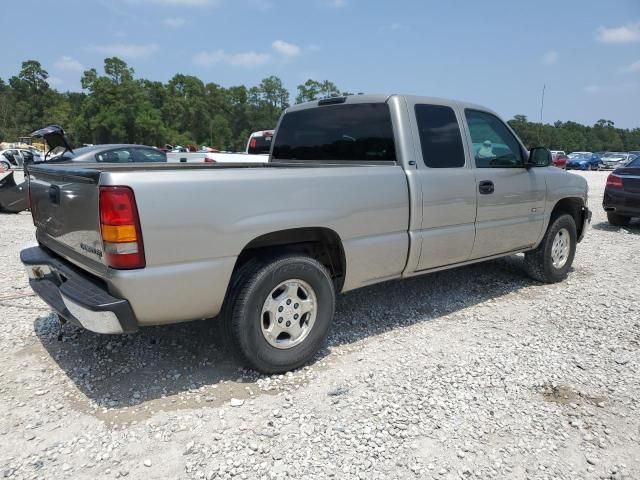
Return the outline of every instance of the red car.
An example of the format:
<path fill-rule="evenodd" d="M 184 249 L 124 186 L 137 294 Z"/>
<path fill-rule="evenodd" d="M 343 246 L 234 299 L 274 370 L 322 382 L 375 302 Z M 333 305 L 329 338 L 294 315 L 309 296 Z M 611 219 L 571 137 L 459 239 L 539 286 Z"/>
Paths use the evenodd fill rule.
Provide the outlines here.
<path fill-rule="evenodd" d="M 552 154 L 552 165 L 562 169 L 566 169 L 566 165 L 568 160 L 568 156 L 566 154 L 559 153 L 555 154 Z"/>

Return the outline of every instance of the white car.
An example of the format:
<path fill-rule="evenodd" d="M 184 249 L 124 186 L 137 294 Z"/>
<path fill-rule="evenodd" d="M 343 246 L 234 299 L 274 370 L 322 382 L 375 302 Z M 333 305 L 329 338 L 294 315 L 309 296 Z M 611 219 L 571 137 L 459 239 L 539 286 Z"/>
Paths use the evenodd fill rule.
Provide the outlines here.
<path fill-rule="evenodd" d="M 41 160 L 40 154 L 37 150 L 22 148 L 9 148 L 11 149 L 0 150 L 0 169 L 4 170 L 8 170 L 12 168 L 19 168 L 26 164 Z"/>
<path fill-rule="evenodd" d="M 175 163 L 264 163 L 268 161 L 272 138 L 274 134 L 274 130 L 267 130 L 254 132 L 250 135 L 245 152 L 234 153 L 230 152 L 208 152 L 204 149 L 194 152 L 179 151 L 184 147 L 179 147 L 167 153 L 167 162 Z"/>
<path fill-rule="evenodd" d="M 602 168 L 607 169 L 615 169 L 624 165 L 631 159 L 632 155 L 628 153 L 618 152 L 608 152 L 601 157 L 602 164 Z"/>

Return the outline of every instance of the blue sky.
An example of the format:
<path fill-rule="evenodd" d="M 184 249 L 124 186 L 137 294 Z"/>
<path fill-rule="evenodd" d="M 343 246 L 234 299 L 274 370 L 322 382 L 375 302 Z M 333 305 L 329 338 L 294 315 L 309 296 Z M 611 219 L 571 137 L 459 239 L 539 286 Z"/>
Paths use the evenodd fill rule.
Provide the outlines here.
<path fill-rule="evenodd" d="M 194 74 L 205 81 L 228 86 L 240 84 L 253 85 L 268 75 L 278 75 L 295 98 L 295 87 L 309 78 L 333 81 L 342 89 L 355 92 L 410 93 L 467 100 L 489 106 L 508 119 L 518 112 L 538 120 L 542 85 L 547 84 L 544 121 L 573 120 L 590 124 L 604 117 L 623 127 L 640 127 L 640 0 L 494 0 L 480 1 L 466 0 L 114 0 L 2 0 L 3 27 L 0 36 L 0 78 L 17 74 L 22 60 L 37 59 L 46 67 L 56 88 L 78 90 L 82 70 L 93 67 L 101 70 L 103 58 L 114 55 L 124 58 L 139 76 L 165 82 L 176 73 Z"/>

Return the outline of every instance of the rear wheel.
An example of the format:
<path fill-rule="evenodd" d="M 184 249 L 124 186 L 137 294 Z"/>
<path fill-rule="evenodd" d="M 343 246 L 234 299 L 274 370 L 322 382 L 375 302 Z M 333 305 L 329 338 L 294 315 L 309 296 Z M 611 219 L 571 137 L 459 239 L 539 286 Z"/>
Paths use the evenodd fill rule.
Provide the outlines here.
<path fill-rule="evenodd" d="M 0 172 L 5 172 L 10 170 L 11 166 L 11 165 L 9 162 L 5 161 L 0 161 Z"/>
<path fill-rule="evenodd" d="M 568 214 L 562 214 L 552 220 L 539 246 L 534 250 L 525 254 L 525 266 L 528 274 L 536 280 L 546 283 L 555 283 L 565 279 L 574 259 L 577 241 L 577 231 L 574 218 Z"/>
<path fill-rule="evenodd" d="M 253 264 L 242 272 L 242 277 L 233 282 L 225 306 L 224 319 L 229 340 L 245 363 L 256 370 L 266 373 L 280 373 L 300 367 L 310 360 L 317 352 L 325 340 L 333 317 L 335 305 L 335 294 L 331 276 L 324 266 L 314 259 L 304 256 L 290 255 L 276 258 L 269 262 Z"/>
<path fill-rule="evenodd" d="M 608 223 L 615 226 L 628 226 L 631 220 L 631 217 L 620 215 L 613 212 L 607 212 Z"/>

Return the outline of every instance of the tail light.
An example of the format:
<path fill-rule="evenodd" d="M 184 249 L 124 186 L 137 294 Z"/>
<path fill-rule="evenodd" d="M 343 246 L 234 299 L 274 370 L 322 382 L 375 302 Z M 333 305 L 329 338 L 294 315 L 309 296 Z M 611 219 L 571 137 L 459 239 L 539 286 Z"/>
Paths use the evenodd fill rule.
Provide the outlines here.
<path fill-rule="evenodd" d="M 249 150 L 251 151 L 256 149 L 257 147 L 257 139 L 254 137 L 250 139 L 249 146 Z"/>
<path fill-rule="evenodd" d="M 136 269 L 145 267 L 145 258 L 139 218 L 133 191 L 129 187 L 117 186 L 102 186 L 99 192 L 99 205 L 101 228 L 101 232 L 106 260 L 109 266 L 116 269 Z"/>
<path fill-rule="evenodd" d="M 607 179 L 606 185 L 607 187 L 616 188 L 623 188 L 623 182 L 622 178 L 616 175 L 612 174 L 610 174 Z"/>

